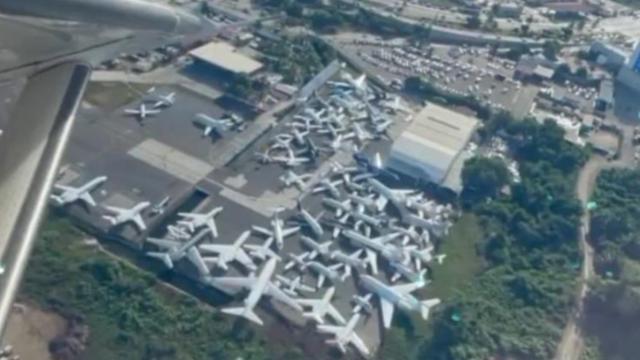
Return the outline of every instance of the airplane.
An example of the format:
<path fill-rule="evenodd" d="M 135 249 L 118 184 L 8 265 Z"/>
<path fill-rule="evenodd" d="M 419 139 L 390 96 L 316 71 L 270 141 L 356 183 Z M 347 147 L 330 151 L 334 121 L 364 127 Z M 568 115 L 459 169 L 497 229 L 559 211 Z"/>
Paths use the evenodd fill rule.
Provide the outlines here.
<path fill-rule="evenodd" d="M 276 276 L 277 282 L 285 293 L 293 297 L 299 296 L 298 295 L 297 291 L 312 292 L 316 292 L 316 289 L 307 285 L 302 283 L 301 276 L 297 276 L 293 279 L 290 279 L 284 276 L 278 274 Z"/>
<path fill-rule="evenodd" d="M 306 266 L 305 259 L 309 256 L 310 252 L 304 252 L 299 254 L 289 253 L 288 256 L 291 260 L 285 264 L 285 265 L 282 270 L 287 271 L 297 266 L 298 268 L 302 270 L 306 269 Z"/>
<path fill-rule="evenodd" d="M 300 202 L 298 202 L 298 210 L 305 224 L 317 238 L 321 238 L 324 233 L 324 231 L 319 221 L 324 213 L 322 212 L 316 217 L 312 216 L 307 210 L 303 208 Z"/>
<path fill-rule="evenodd" d="M 152 206 L 150 213 L 152 215 L 159 215 L 163 214 L 171 199 L 170 195 L 165 197 L 160 201 Z"/>
<path fill-rule="evenodd" d="M 258 269 L 249 256 L 242 247 L 242 246 L 251 234 L 252 233 L 248 230 L 241 234 L 233 244 L 201 244 L 198 248 L 202 251 L 217 253 L 219 256 L 213 259 L 205 258 L 205 262 L 210 263 L 226 271 L 228 270 L 228 262 L 237 261 L 243 265 L 247 269 L 252 272 Z"/>
<path fill-rule="evenodd" d="M 226 292 L 229 291 L 233 292 L 239 290 L 249 290 L 249 293 L 244 300 L 244 307 L 234 308 L 225 308 L 220 311 L 235 316 L 241 316 L 259 325 L 263 325 L 263 321 L 255 314 L 254 309 L 260 299 L 265 295 L 269 296 L 278 300 L 298 311 L 302 313 L 302 308 L 297 302 L 271 282 L 271 278 L 276 270 L 277 259 L 271 258 L 266 263 L 259 275 L 256 277 L 253 273 L 246 277 L 220 277 L 216 278 L 212 277 L 206 279 L 207 283 Z"/>
<path fill-rule="evenodd" d="M 249 244 L 245 244 L 243 247 L 249 251 L 249 255 L 262 261 L 264 261 L 269 258 L 274 258 L 278 259 L 278 262 L 282 260 L 280 256 L 272 250 L 271 251 L 271 246 L 274 240 L 274 237 L 268 237 L 262 245 Z"/>
<path fill-rule="evenodd" d="M 301 191 L 305 191 L 307 186 L 307 181 L 313 176 L 310 174 L 303 174 L 299 175 L 292 171 L 293 170 L 289 170 L 278 178 L 287 187 L 294 185 Z"/>
<path fill-rule="evenodd" d="M 290 167 L 294 167 L 306 163 L 311 162 L 311 158 L 305 157 L 295 156 L 292 152 L 287 156 L 268 156 L 268 163 L 279 163 L 285 166 Z"/>
<path fill-rule="evenodd" d="M 215 218 L 219 213 L 223 211 L 223 207 L 216 207 L 206 213 L 193 213 L 181 212 L 177 215 L 183 219 L 177 222 L 178 224 L 186 227 L 192 232 L 201 227 L 206 226 L 210 229 L 212 234 L 214 238 L 218 238 L 218 231 L 216 223 Z"/>
<path fill-rule="evenodd" d="M 395 113 L 403 112 L 404 113 L 411 113 L 411 110 L 402 104 L 401 100 L 399 96 L 394 96 L 392 100 L 390 100 L 384 101 L 380 103 L 383 107 L 392 111 Z"/>
<path fill-rule="evenodd" d="M 307 247 L 311 249 L 308 257 L 309 261 L 315 259 L 319 254 L 323 258 L 328 258 L 330 254 L 329 249 L 332 243 L 331 241 L 327 241 L 322 243 L 319 243 L 312 239 L 306 236 L 302 235 L 300 238 L 301 242 Z"/>
<path fill-rule="evenodd" d="M 107 176 L 101 176 L 93 179 L 79 187 L 75 187 L 67 185 L 58 184 L 54 184 L 54 190 L 62 191 L 59 195 L 53 194 L 50 197 L 57 205 L 62 206 L 79 200 L 87 204 L 88 206 L 95 207 L 96 203 L 94 199 L 91 195 L 91 191 L 95 190 L 100 185 L 107 181 Z"/>
<path fill-rule="evenodd" d="M 368 275 L 360 275 L 360 284 L 368 291 L 377 295 L 380 301 L 384 328 L 389 329 L 391 325 L 395 306 L 405 311 L 415 311 L 419 312 L 424 320 L 428 319 L 430 309 L 440 303 L 439 299 L 431 299 L 423 301 L 418 300 L 415 296 L 411 295 L 412 292 L 423 287 L 425 283 L 413 283 L 391 286 L 385 284 L 373 277 Z"/>
<path fill-rule="evenodd" d="M 153 102 L 152 108 L 156 109 L 160 108 L 169 107 L 174 105 L 176 93 L 172 92 L 165 95 L 158 95 L 154 93 L 155 88 L 151 88 L 146 98 L 149 101 Z"/>
<path fill-rule="evenodd" d="M 297 302 L 304 307 L 309 307 L 311 308 L 310 312 L 303 312 L 303 317 L 313 319 L 319 324 L 324 324 L 324 317 L 328 315 L 330 317 L 337 323 L 345 325 L 346 321 L 336 308 L 330 303 L 335 293 L 335 287 L 329 287 L 321 299 L 296 299 Z"/>
<path fill-rule="evenodd" d="M 397 262 L 389 262 L 390 268 L 394 273 L 390 279 L 392 283 L 398 281 L 402 276 L 409 281 L 417 283 L 425 282 L 426 269 L 422 269 L 418 271 L 414 271 L 410 266 Z"/>
<path fill-rule="evenodd" d="M 360 196 L 355 193 L 346 195 L 350 200 L 355 203 L 364 206 L 368 211 L 375 212 L 382 212 L 386 206 L 388 201 L 384 196 L 378 196 L 377 200 L 373 194 L 369 196 L 365 197 Z"/>
<path fill-rule="evenodd" d="M 367 179 L 367 180 L 371 188 L 379 194 L 383 196 L 388 200 L 392 202 L 401 213 L 406 213 L 404 205 L 409 195 L 416 193 L 416 190 L 406 189 L 392 189 L 386 186 L 379 181 L 372 178 Z"/>
<path fill-rule="evenodd" d="M 323 198 L 322 201 L 323 204 L 335 210 L 335 216 L 340 217 L 345 213 L 346 213 L 352 210 L 351 209 L 350 200 L 339 201 L 335 199 L 329 198 Z"/>
<path fill-rule="evenodd" d="M 389 242 L 401 235 L 398 233 L 393 233 L 377 237 L 378 238 L 369 238 L 359 233 L 352 230 L 345 230 L 343 233 L 347 238 L 351 240 L 352 244 L 364 249 L 367 255 L 367 260 L 374 275 L 378 273 L 377 260 L 376 252 L 391 262 L 397 262 L 406 263 L 406 258 L 404 252 L 399 248 Z"/>
<path fill-rule="evenodd" d="M 448 221 L 438 218 L 438 217 L 426 219 L 420 211 L 418 214 L 403 212 L 402 221 L 407 224 L 422 228 L 424 231 L 428 231 L 432 232 L 437 236 L 445 236 L 448 232 L 450 225 Z"/>
<path fill-rule="evenodd" d="M 336 187 L 344 182 L 341 180 L 332 181 L 324 177 L 319 183 L 312 191 L 313 195 L 322 192 L 328 192 L 333 198 L 338 199 L 342 197 L 340 190 Z"/>
<path fill-rule="evenodd" d="M 342 281 L 342 278 L 337 271 L 338 268 L 341 267 L 341 264 L 337 264 L 326 266 L 318 262 L 314 261 L 310 261 L 305 264 L 304 268 L 308 268 L 318 276 L 316 288 L 322 288 L 327 278 L 333 283 L 340 281 Z"/>
<path fill-rule="evenodd" d="M 395 225 L 394 223 L 390 223 L 389 228 L 392 230 L 402 233 L 402 245 L 404 246 L 408 245 L 411 240 L 417 244 L 422 244 L 424 245 L 429 244 L 429 235 L 428 231 L 424 230 L 423 234 L 419 234 L 414 225 L 411 225 L 405 228 L 406 227 Z"/>
<path fill-rule="evenodd" d="M 352 122 L 353 134 L 354 136 L 360 144 L 361 145 L 366 141 L 371 140 L 375 139 L 374 138 L 370 133 L 362 128 L 358 123 L 354 122 L 353 124 Z"/>
<path fill-rule="evenodd" d="M 172 225 L 168 225 L 170 226 L 167 226 L 167 231 L 169 235 L 175 239 L 180 240 L 185 240 L 190 238 L 191 237 L 190 233 L 181 226 Z"/>
<path fill-rule="evenodd" d="M 108 215 L 104 215 L 101 217 L 109 222 L 114 226 L 128 222 L 133 222 L 141 232 L 146 230 L 146 225 L 143 220 L 141 214 L 145 209 L 151 205 L 149 202 L 145 201 L 140 203 L 139 203 L 133 207 L 128 209 L 112 206 L 103 206 L 104 209 L 116 216 Z"/>
<path fill-rule="evenodd" d="M 233 124 L 230 120 L 224 119 L 216 119 L 208 116 L 202 113 L 199 113 L 194 116 L 193 122 L 205 128 L 204 129 L 203 136 L 208 136 L 214 131 L 220 136 L 224 136 L 225 132 L 229 131 Z"/>
<path fill-rule="evenodd" d="M 278 249 L 282 249 L 284 242 L 284 238 L 285 238 L 294 234 L 300 230 L 299 226 L 287 228 L 283 228 L 284 222 L 279 218 L 278 214 L 282 209 L 276 209 L 273 214 L 272 218 L 270 221 L 271 230 L 259 226 L 253 225 L 252 229 L 257 232 L 265 235 L 274 238 Z"/>
<path fill-rule="evenodd" d="M 391 171 L 385 169 L 380 154 L 378 153 L 375 154 L 373 159 L 370 159 L 365 153 L 361 152 L 357 152 L 353 154 L 353 158 L 356 162 L 357 167 L 364 171 L 372 174 L 375 176 L 380 176 L 380 175 L 389 177 L 395 180 L 399 180 L 399 176 Z"/>
<path fill-rule="evenodd" d="M 355 305 L 352 310 L 352 313 L 359 313 L 363 311 L 368 314 L 369 314 L 373 311 L 373 307 L 370 302 L 372 295 L 370 292 L 368 295 L 362 296 L 354 295 L 352 298 L 353 302 Z"/>
<path fill-rule="evenodd" d="M 407 249 L 410 256 L 414 258 L 416 268 L 419 270 L 422 268 L 422 265 L 425 265 L 431 262 L 435 259 L 438 264 L 442 264 L 442 263 L 446 257 L 446 254 L 433 255 L 434 248 L 432 243 L 428 246 L 422 249 L 411 248 Z"/>
<path fill-rule="evenodd" d="M 364 212 L 364 206 L 360 205 L 354 209 L 353 207 L 341 218 L 338 220 L 344 224 L 349 218 L 353 218 L 356 221 L 360 221 L 377 229 L 382 228 L 386 222 L 381 216 L 377 217 L 369 215 Z"/>
<path fill-rule="evenodd" d="M 352 273 L 352 268 L 360 269 L 364 269 L 366 266 L 366 262 L 361 259 L 360 260 L 360 256 L 364 250 L 360 249 L 349 255 L 347 255 L 338 250 L 334 250 L 331 254 L 329 258 L 341 264 L 344 269 L 344 272 L 342 276 L 342 281 L 345 281 Z"/>
<path fill-rule="evenodd" d="M 370 355 L 370 351 L 364 342 L 355 331 L 355 329 L 361 317 L 361 313 L 354 313 L 345 326 L 323 325 L 318 325 L 317 329 L 321 333 L 329 334 L 333 335 L 333 339 L 327 340 L 327 344 L 336 346 L 342 353 L 346 353 L 346 347 L 348 344 L 352 344 L 362 356 L 367 357 Z"/>
<path fill-rule="evenodd" d="M 166 252 L 156 252 L 158 251 L 147 252 L 146 255 L 161 260 L 168 269 L 173 269 L 175 262 L 185 257 L 187 257 L 191 263 L 195 265 L 201 275 L 209 274 L 209 269 L 208 267 L 202 258 L 196 246 L 209 232 L 207 229 L 204 229 L 192 237 L 186 242 L 178 241 L 169 239 L 147 238 L 147 242 L 151 243 L 161 248 L 166 250 Z"/>
<path fill-rule="evenodd" d="M 147 108 L 146 104 L 142 103 L 141 103 L 137 109 L 126 109 L 125 108 L 124 113 L 128 115 L 133 115 L 137 117 L 140 121 L 144 120 L 148 117 L 154 115 L 155 115 L 161 112 L 159 109 L 147 109 Z"/>

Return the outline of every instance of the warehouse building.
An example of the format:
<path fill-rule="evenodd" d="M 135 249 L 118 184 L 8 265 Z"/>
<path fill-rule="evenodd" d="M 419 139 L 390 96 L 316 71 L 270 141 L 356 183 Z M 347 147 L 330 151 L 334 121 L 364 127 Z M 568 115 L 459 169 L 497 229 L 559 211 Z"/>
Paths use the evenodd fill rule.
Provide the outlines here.
<path fill-rule="evenodd" d="M 262 63 L 242 53 L 231 44 L 224 42 L 211 42 L 191 51 L 190 54 L 194 61 L 194 65 L 201 68 L 205 68 L 225 73 L 229 75 L 252 75 L 264 68 Z"/>
<path fill-rule="evenodd" d="M 478 125 L 478 119 L 430 103 L 416 115 L 413 121 L 396 140 L 392 146 L 387 165 L 390 169 L 419 181 L 432 182 L 457 192 L 461 190 L 460 172 L 465 158 L 462 154 Z"/>

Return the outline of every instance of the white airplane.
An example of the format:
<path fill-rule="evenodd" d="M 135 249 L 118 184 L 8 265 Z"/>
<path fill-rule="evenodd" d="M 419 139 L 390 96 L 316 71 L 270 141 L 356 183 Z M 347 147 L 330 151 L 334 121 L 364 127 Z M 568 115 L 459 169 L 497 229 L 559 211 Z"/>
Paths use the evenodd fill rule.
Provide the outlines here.
<path fill-rule="evenodd" d="M 327 278 L 333 283 L 340 281 L 342 281 L 342 277 L 340 275 L 337 271 L 338 268 L 341 267 L 341 264 L 336 264 L 327 266 L 315 261 L 311 261 L 306 263 L 304 267 L 309 269 L 316 274 L 318 278 L 316 288 L 322 288 Z"/>
<path fill-rule="evenodd" d="M 353 302 L 355 305 L 352 310 L 352 313 L 359 313 L 363 311 L 368 314 L 369 314 L 373 311 L 373 307 L 370 302 L 372 295 L 370 292 L 368 295 L 362 296 L 354 295 L 352 298 Z"/>
<path fill-rule="evenodd" d="M 57 205 L 62 206 L 79 200 L 85 203 L 89 206 L 94 207 L 97 205 L 90 193 L 109 179 L 105 176 L 101 176 L 93 179 L 79 187 L 75 187 L 67 185 L 57 184 L 54 185 L 54 190 L 61 192 L 58 194 L 52 194 L 50 197 Z"/>
<path fill-rule="evenodd" d="M 297 254 L 293 253 L 289 253 L 288 256 L 291 260 L 287 263 L 285 265 L 283 268 L 284 271 L 287 271 L 295 267 L 296 267 L 302 270 L 306 269 L 306 265 L 305 261 L 308 256 L 309 256 L 310 252 L 302 252 L 304 253 Z"/>
<path fill-rule="evenodd" d="M 253 273 L 247 277 L 226 277 L 210 278 L 206 280 L 209 284 L 226 292 L 229 291 L 232 293 L 243 289 L 250 292 L 244 300 L 244 307 L 234 308 L 225 308 L 220 311 L 232 315 L 241 316 L 259 325 L 263 325 L 262 320 L 255 314 L 254 309 L 257 304 L 263 295 L 271 296 L 298 311 L 302 312 L 301 306 L 293 299 L 271 282 L 271 278 L 275 271 L 277 259 L 273 258 L 268 260 L 257 278 Z"/>
<path fill-rule="evenodd" d="M 367 180 L 372 189 L 393 203 L 400 212 L 404 212 L 407 199 L 409 196 L 416 193 L 416 190 L 406 189 L 392 189 L 386 186 L 376 179 L 372 178 L 367 179 Z"/>
<path fill-rule="evenodd" d="M 146 97 L 151 101 L 153 101 L 152 107 L 155 109 L 159 108 L 174 106 L 176 93 L 174 92 L 169 93 L 165 95 L 157 95 L 152 92 L 154 91 L 151 91 L 149 95 Z"/>
<path fill-rule="evenodd" d="M 212 259 L 208 258 L 204 258 L 206 263 L 210 263 L 226 271 L 228 270 L 228 262 L 237 261 L 247 269 L 252 272 L 258 269 L 249 256 L 242 247 L 242 246 L 251 234 L 252 233 L 248 230 L 241 234 L 233 244 L 202 244 L 198 246 L 201 251 L 211 252 L 219 255 L 217 257 Z"/>
<path fill-rule="evenodd" d="M 221 136 L 232 127 L 233 123 L 229 120 L 223 119 L 216 119 L 208 116 L 205 114 L 199 113 L 195 115 L 195 116 L 193 121 L 204 128 L 203 134 L 205 137 L 210 135 L 214 131 Z"/>
<path fill-rule="evenodd" d="M 423 287 L 425 283 L 413 283 L 391 286 L 385 284 L 375 278 L 368 275 L 362 275 L 360 278 L 361 285 L 368 291 L 378 296 L 380 300 L 383 324 L 386 329 L 390 328 L 393 317 L 394 310 L 396 306 L 405 311 L 415 311 L 419 312 L 424 320 L 428 319 L 430 309 L 440 303 L 440 299 L 433 299 L 422 301 L 418 300 L 415 296 L 411 295 L 412 292 Z"/>
<path fill-rule="evenodd" d="M 294 234 L 300 230 L 299 226 L 287 228 L 283 228 L 284 224 L 282 220 L 278 216 L 280 209 L 275 210 L 272 218 L 270 221 L 271 230 L 259 226 L 253 225 L 252 229 L 257 232 L 265 235 L 274 238 L 278 249 L 282 249 L 284 242 L 284 238 L 285 238 Z"/>
<path fill-rule="evenodd" d="M 113 226 L 114 226 L 128 222 L 133 222 L 141 232 L 146 230 L 146 225 L 143 220 L 141 214 L 145 209 L 151 205 L 149 202 L 145 201 L 140 203 L 139 203 L 133 207 L 128 209 L 112 206 L 103 206 L 104 209 L 116 216 L 108 215 L 103 215 L 102 217 L 109 222 Z"/>
<path fill-rule="evenodd" d="M 173 269 L 175 262 L 185 257 L 187 257 L 196 267 L 201 275 L 205 275 L 209 274 L 209 269 L 200 254 L 196 247 L 196 244 L 203 240 L 204 237 L 208 234 L 208 230 L 204 229 L 192 237 L 186 242 L 167 239 L 147 238 L 147 241 L 161 248 L 166 250 L 166 252 L 147 252 L 146 255 L 161 260 L 168 269 Z"/>
<path fill-rule="evenodd" d="M 307 186 L 307 181 L 313 176 L 310 174 L 303 174 L 299 175 L 292 171 L 293 170 L 289 170 L 278 178 L 287 187 L 294 185 L 301 191 L 305 191 Z"/>
<path fill-rule="evenodd" d="M 284 276 L 280 275 L 276 275 L 277 282 L 282 290 L 287 294 L 293 297 L 298 296 L 298 291 L 311 292 L 316 292 L 316 289 L 312 287 L 302 283 L 302 279 L 301 276 L 297 276 L 293 279 L 290 279 Z"/>
<path fill-rule="evenodd" d="M 339 201 L 334 199 L 328 198 L 323 198 L 322 201 L 323 204 L 333 209 L 334 209 L 335 215 L 335 216 L 339 217 L 343 215 L 345 213 L 351 211 L 351 209 L 350 200 Z"/>
<path fill-rule="evenodd" d="M 390 267 L 394 272 L 390 279 L 392 283 L 398 281 L 402 276 L 406 279 L 411 282 L 420 283 L 425 282 L 426 269 L 415 271 L 409 266 L 401 263 L 395 262 L 389 262 Z"/>
<path fill-rule="evenodd" d="M 191 238 L 191 234 L 185 229 L 181 226 L 172 225 L 168 225 L 167 227 L 167 231 L 169 235 L 173 238 L 177 240 L 186 240 Z"/>
<path fill-rule="evenodd" d="M 302 164 L 310 162 L 311 160 L 310 158 L 306 157 L 295 156 L 295 154 L 291 153 L 287 156 L 268 156 L 268 160 L 267 163 L 279 163 L 287 167 L 295 167 Z"/>
<path fill-rule="evenodd" d="M 321 333 L 329 334 L 333 335 L 333 339 L 328 340 L 326 343 L 337 347 L 342 353 L 346 353 L 346 347 L 348 344 L 352 344 L 362 356 L 367 357 L 370 355 L 370 351 L 364 342 L 355 331 L 355 329 L 360 319 L 361 315 L 360 313 L 355 313 L 350 319 L 347 324 L 343 326 L 325 325 L 318 325 L 318 331 Z"/>
<path fill-rule="evenodd" d="M 354 209 L 353 208 L 349 211 L 340 220 L 340 222 L 344 223 L 349 219 L 347 218 L 352 218 L 356 220 L 356 221 L 360 221 L 377 229 L 382 228 L 385 222 L 383 218 L 379 216 L 372 216 L 364 212 L 364 206 L 361 205 Z"/>
<path fill-rule="evenodd" d="M 177 222 L 178 224 L 183 226 L 187 228 L 192 232 L 201 227 L 206 226 L 209 228 L 214 238 L 218 238 L 218 231 L 216 223 L 215 218 L 219 213 L 223 211 L 223 207 L 216 207 L 206 213 L 191 213 L 181 212 L 177 214 L 183 219 Z"/>
<path fill-rule="evenodd" d="M 402 104 L 402 102 L 399 96 L 394 96 L 393 99 L 389 100 L 383 101 L 380 103 L 383 107 L 392 111 L 395 113 L 403 112 L 404 113 L 411 113 L 411 110 L 409 108 Z"/>
<path fill-rule="evenodd" d="M 374 138 L 370 133 L 362 128 L 359 124 L 354 122 L 352 125 L 353 131 L 353 135 L 361 145 L 366 141 L 371 140 L 375 139 Z"/>
<path fill-rule="evenodd" d="M 343 180 L 332 181 L 327 178 L 323 178 L 319 183 L 312 191 L 313 195 L 322 192 L 328 192 L 333 198 L 338 199 L 342 197 L 340 191 L 337 186 L 343 183 Z"/>
<path fill-rule="evenodd" d="M 321 243 L 316 242 L 316 241 L 306 236 L 302 235 L 300 239 L 303 244 L 311 250 L 307 259 L 311 260 L 315 259 L 318 255 L 324 258 L 328 258 L 330 254 L 329 250 L 332 243 L 332 241 L 328 241 Z"/>
<path fill-rule="evenodd" d="M 282 260 L 280 256 L 272 250 L 271 251 L 271 246 L 274 241 L 274 237 L 268 237 L 262 245 L 250 244 L 245 244 L 243 247 L 249 251 L 249 255 L 262 261 L 264 261 L 270 258 L 274 258 L 278 259 L 278 262 Z"/>
<path fill-rule="evenodd" d="M 298 204 L 298 209 L 302 218 L 304 222 L 309 228 L 312 232 L 317 238 L 321 238 L 324 233 L 322 226 L 320 224 L 319 219 L 322 217 L 323 213 L 321 213 L 316 217 L 312 216 L 307 210 L 303 208 L 300 202 Z"/>
<path fill-rule="evenodd" d="M 384 210 L 388 201 L 384 196 L 377 196 L 377 200 L 373 194 L 369 196 L 365 197 L 360 196 L 355 193 L 347 195 L 349 196 L 347 197 L 355 203 L 359 204 L 365 207 L 369 211 L 374 212 L 380 212 Z"/>
<path fill-rule="evenodd" d="M 125 109 L 124 112 L 125 114 L 130 115 L 136 116 L 139 120 L 144 120 L 148 117 L 154 115 L 155 115 L 161 112 L 161 110 L 157 109 L 148 109 L 146 105 L 147 104 L 141 103 L 137 109 Z"/>
<path fill-rule="evenodd" d="M 344 272 L 342 276 L 342 281 L 345 281 L 352 273 L 352 268 L 360 269 L 364 269 L 366 266 L 366 262 L 359 258 L 363 251 L 364 250 L 360 249 L 349 255 L 347 255 L 338 250 L 334 250 L 331 254 L 329 258 L 341 264 L 344 269 Z"/>
<path fill-rule="evenodd" d="M 167 196 L 152 206 L 150 213 L 154 216 L 163 214 L 168 205 L 171 200 L 171 196 Z"/>
<path fill-rule="evenodd" d="M 324 317 L 328 315 L 330 317 L 337 323 L 345 325 L 346 321 L 336 308 L 330 303 L 335 293 L 335 287 L 329 287 L 321 299 L 296 299 L 297 302 L 304 307 L 309 307 L 311 308 L 310 312 L 303 312 L 303 317 L 313 319 L 319 324 L 324 324 Z"/>
<path fill-rule="evenodd" d="M 342 233 L 351 240 L 352 244 L 364 249 L 367 255 L 367 261 L 371 268 L 373 274 L 378 274 L 377 257 L 376 253 L 378 253 L 390 262 L 397 262 L 406 263 L 406 258 L 404 253 L 401 249 L 394 245 L 389 243 L 400 235 L 399 233 L 393 233 L 375 238 L 369 238 L 359 233 L 352 230 L 346 230 Z"/>

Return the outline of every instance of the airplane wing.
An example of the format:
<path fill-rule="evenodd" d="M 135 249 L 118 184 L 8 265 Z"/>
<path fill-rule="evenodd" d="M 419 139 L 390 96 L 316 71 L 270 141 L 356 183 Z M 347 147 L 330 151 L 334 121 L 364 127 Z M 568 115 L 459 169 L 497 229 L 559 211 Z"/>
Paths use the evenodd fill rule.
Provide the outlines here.
<path fill-rule="evenodd" d="M 218 236 L 218 231 L 217 226 L 214 219 L 209 219 L 206 224 L 210 229 L 214 238 L 217 238 Z"/>
<path fill-rule="evenodd" d="M 424 287 L 424 283 L 415 282 L 404 284 L 392 286 L 393 289 L 399 292 L 404 294 L 408 294 L 414 291 L 423 287 Z"/>
<path fill-rule="evenodd" d="M 136 224 L 141 231 L 145 231 L 146 229 L 146 225 L 143 220 L 142 216 L 140 214 L 136 214 L 131 220 L 132 221 Z"/>
<path fill-rule="evenodd" d="M 318 324 L 317 329 L 320 333 L 331 334 L 337 335 L 343 328 L 342 326 L 328 325 L 319 325 Z"/>
<path fill-rule="evenodd" d="M 380 297 L 381 311 L 383 320 L 383 324 L 386 329 L 390 328 L 393 317 L 393 315 L 395 307 L 393 304 L 382 297 Z"/>
<path fill-rule="evenodd" d="M 265 289 L 265 293 L 271 296 L 281 302 L 291 307 L 292 308 L 302 312 L 302 308 L 294 299 L 289 296 L 276 286 L 273 283 L 269 282 Z"/>
<path fill-rule="evenodd" d="M 252 260 L 249 256 L 244 250 L 240 249 L 236 254 L 235 259 L 248 269 L 255 269 L 256 267 Z"/>
<path fill-rule="evenodd" d="M 368 348 L 362 339 L 354 332 L 352 332 L 349 337 L 349 340 L 353 346 L 355 346 L 360 353 L 365 356 L 366 356 L 370 353 Z"/>
<path fill-rule="evenodd" d="M 366 251 L 366 257 L 365 261 L 368 262 L 372 272 L 374 275 L 378 273 L 377 256 L 376 252 L 374 250 L 367 248 Z"/>
<path fill-rule="evenodd" d="M 146 241 L 156 245 L 159 247 L 166 249 L 176 248 L 180 246 L 181 244 L 182 243 L 176 241 L 163 239 L 151 238 L 147 238 L 147 240 Z"/>
<path fill-rule="evenodd" d="M 88 192 L 84 192 L 79 198 L 81 199 L 91 206 L 94 207 L 97 205 L 91 194 Z"/>
<path fill-rule="evenodd" d="M 237 292 L 243 289 L 251 289 L 256 283 L 256 279 L 249 277 L 216 277 L 218 278 L 213 278 L 210 282 L 212 285 L 226 292 Z"/>
<path fill-rule="evenodd" d="M 208 274 L 209 274 L 209 269 L 208 267 L 202 258 L 199 252 L 195 247 L 192 247 L 187 250 L 187 256 L 190 261 L 195 265 L 201 275 Z"/>
<path fill-rule="evenodd" d="M 341 324 L 346 324 L 346 320 L 344 318 L 340 313 L 333 305 L 329 304 L 328 308 L 327 310 L 330 317 L 331 317 L 337 322 Z"/>
<path fill-rule="evenodd" d="M 251 228 L 255 231 L 262 234 L 269 236 L 271 236 L 273 235 L 272 231 L 262 227 L 253 225 Z"/>
<path fill-rule="evenodd" d="M 141 113 L 141 111 L 136 109 L 125 109 L 124 112 L 126 114 L 134 115 L 134 114 L 136 115 Z"/>
<path fill-rule="evenodd" d="M 58 190 L 67 191 L 72 191 L 76 189 L 74 188 L 69 186 L 58 184 L 54 184 L 54 188 Z"/>
<path fill-rule="evenodd" d="M 299 231 L 301 227 L 297 226 L 296 227 L 292 227 L 287 229 L 283 229 L 282 234 L 283 237 L 286 237 L 291 235 Z"/>
<path fill-rule="evenodd" d="M 314 307 L 318 305 L 318 304 L 322 302 L 322 300 L 316 299 L 297 299 L 296 302 L 301 305 L 305 306 Z"/>
<path fill-rule="evenodd" d="M 202 250 L 217 253 L 219 254 L 228 253 L 231 251 L 232 247 L 231 245 L 211 244 L 202 244 L 197 247 Z"/>

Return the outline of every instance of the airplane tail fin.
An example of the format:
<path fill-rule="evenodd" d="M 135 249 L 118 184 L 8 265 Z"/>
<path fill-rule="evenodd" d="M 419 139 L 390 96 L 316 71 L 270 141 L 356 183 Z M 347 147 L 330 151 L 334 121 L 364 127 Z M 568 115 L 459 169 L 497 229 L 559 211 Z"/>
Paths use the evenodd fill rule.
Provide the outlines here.
<path fill-rule="evenodd" d="M 421 306 L 422 304 L 421 311 L 421 315 L 424 320 L 427 320 L 429 316 L 430 309 L 435 306 L 441 303 L 440 299 L 434 298 L 436 299 L 431 299 L 423 301 L 421 301 Z"/>
<path fill-rule="evenodd" d="M 162 253 L 150 252 L 146 254 L 151 257 L 156 258 L 160 260 L 164 263 L 167 268 L 172 269 L 173 267 L 173 263 L 169 255 L 165 253 Z"/>
<path fill-rule="evenodd" d="M 248 308 L 241 307 L 237 308 L 228 308 L 220 310 L 224 313 L 236 316 L 240 316 L 245 318 L 259 325 L 263 325 L 263 322 L 252 309 Z"/>
<path fill-rule="evenodd" d="M 102 218 L 109 222 L 111 225 L 115 225 L 116 223 L 116 218 L 112 216 L 104 215 L 103 214 Z"/>

